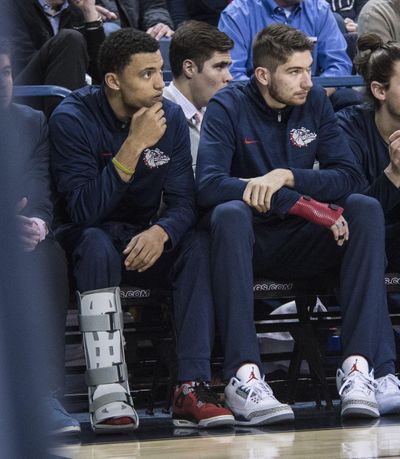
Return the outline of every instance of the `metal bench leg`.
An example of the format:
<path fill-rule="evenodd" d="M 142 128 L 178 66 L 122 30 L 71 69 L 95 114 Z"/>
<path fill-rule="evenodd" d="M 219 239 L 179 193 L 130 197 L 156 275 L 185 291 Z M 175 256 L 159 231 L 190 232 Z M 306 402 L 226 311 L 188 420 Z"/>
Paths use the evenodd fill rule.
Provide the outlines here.
<path fill-rule="evenodd" d="M 287 402 L 290 404 L 294 404 L 295 402 L 299 376 L 300 376 L 300 371 L 302 359 L 300 349 L 296 341 L 292 353 L 292 357 L 290 361 L 288 372 L 288 381 Z"/>
<path fill-rule="evenodd" d="M 308 363 L 311 371 L 315 376 L 316 380 L 320 384 L 323 396 L 326 402 L 327 408 L 331 408 L 333 407 L 326 376 L 319 344 L 312 324 L 310 318 L 308 307 L 311 304 L 315 304 L 308 298 L 298 298 L 296 301 L 300 320 L 299 327 L 292 331 L 292 335 L 298 345 L 300 346 L 301 352 L 305 359 Z"/>

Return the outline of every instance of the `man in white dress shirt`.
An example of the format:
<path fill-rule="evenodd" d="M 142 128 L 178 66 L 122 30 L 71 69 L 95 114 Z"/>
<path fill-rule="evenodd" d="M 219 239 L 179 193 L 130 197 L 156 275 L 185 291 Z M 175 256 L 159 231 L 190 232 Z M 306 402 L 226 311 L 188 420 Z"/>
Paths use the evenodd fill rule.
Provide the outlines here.
<path fill-rule="evenodd" d="M 197 152 L 199 142 L 202 117 L 207 103 L 216 92 L 227 85 L 232 79 L 229 69 L 231 62 L 230 51 L 233 46 L 233 41 L 224 33 L 209 24 L 197 21 L 187 21 L 177 30 L 171 41 L 169 57 L 173 76 L 173 82 L 163 90 L 165 97 L 181 106 L 189 125 L 192 155 L 194 168 L 196 164 Z"/>

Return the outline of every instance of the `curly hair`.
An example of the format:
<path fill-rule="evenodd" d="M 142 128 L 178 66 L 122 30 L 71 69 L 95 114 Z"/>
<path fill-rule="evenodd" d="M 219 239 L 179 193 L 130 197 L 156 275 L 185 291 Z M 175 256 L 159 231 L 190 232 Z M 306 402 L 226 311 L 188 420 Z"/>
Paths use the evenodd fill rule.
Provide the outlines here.
<path fill-rule="evenodd" d="M 99 50 L 98 63 L 100 72 L 103 77 L 110 72 L 119 73 L 123 71 L 125 67 L 129 64 L 132 56 L 139 53 L 153 53 L 159 50 L 159 43 L 155 39 L 145 32 L 135 30 L 131 28 L 123 28 L 109 35 L 104 41 Z"/>

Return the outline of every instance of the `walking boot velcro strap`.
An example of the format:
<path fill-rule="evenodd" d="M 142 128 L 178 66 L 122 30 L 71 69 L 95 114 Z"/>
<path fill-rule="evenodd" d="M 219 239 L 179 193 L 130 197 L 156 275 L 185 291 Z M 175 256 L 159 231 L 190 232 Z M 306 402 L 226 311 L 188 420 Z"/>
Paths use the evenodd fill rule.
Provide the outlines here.
<path fill-rule="evenodd" d="M 101 315 L 80 315 L 78 316 L 80 328 L 80 332 L 101 332 L 99 331 L 112 332 L 124 329 L 123 328 L 123 312 L 109 312 Z"/>
<path fill-rule="evenodd" d="M 97 386 L 102 384 L 121 383 L 128 380 L 128 376 L 127 365 L 124 363 L 117 363 L 112 366 L 108 367 L 92 369 L 87 369 L 85 373 L 85 381 L 88 386 Z"/>
<path fill-rule="evenodd" d="M 89 405 L 89 412 L 94 413 L 97 409 L 101 408 L 106 405 L 113 402 L 123 402 L 127 404 L 132 407 L 133 403 L 131 396 L 126 393 L 118 392 L 114 392 L 112 393 L 103 395 L 97 398 L 91 403 Z"/>

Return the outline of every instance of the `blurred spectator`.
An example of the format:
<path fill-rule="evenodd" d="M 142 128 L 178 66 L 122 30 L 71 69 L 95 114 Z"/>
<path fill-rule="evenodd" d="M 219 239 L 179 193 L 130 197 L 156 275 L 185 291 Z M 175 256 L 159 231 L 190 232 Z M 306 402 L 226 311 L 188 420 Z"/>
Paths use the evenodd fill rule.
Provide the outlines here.
<path fill-rule="evenodd" d="M 360 13 L 358 21 L 358 31 L 360 35 L 366 33 L 375 33 L 381 37 L 384 42 L 391 41 L 395 41 L 400 42 L 400 2 L 397 0 L 369 0 Z"/>
<path fill-rule="evenodd" d="M 358 16 L 361 10 L 368 0 L 327 0 L 331 7 L 332 12 L 333 11 L 338 22 L 339 27 L 344 33 L 346 32 L 350 33 L 357 32 L 357 22 Z"/>
<path fill-rule="evenodd" d="M 170 52 L 169 56 L 173 75 L 173 80 L 169 86 L 164 89 L 164 97 L 180 105 L 188 122 L 191 142 L 191 150 L 194 167 L 196 163 L 197 152 L 200 136 L 200 130 L 203 113 L 208 102 L 215 93 L 233 79 L 228 68 L 231 63 L 229 51 L 233 48 L 233 41 L 225 34 L 209 24 L 198 21 L 188 21 L 181 25 L 177 30 L 171 41 Z"/>
<path fill-rule="evenodd" d="M 131 27 L 136 29 L 145 31 L 158 40 L 164 37 L 170 38 L 173 34 L 173 22 L 168 11 L 165 0 L 98 0 L 97 3 L 117 15 L 118 19 L 113 20 L 111 23 L 121 27 Z M 108 28 L 109 21 L 106 25 Z"/>
<path fill-rule="evenodd" d="M 167 6 L 175 27 L 176 28 L 182 23 L 190 18 L 187 6 L 186 0 L 167 0 Z"/>
<path fill-rule="evenodd" d="M 37 351 L 40 362 L 33 359 L 27 363 L 19 362 L 21 372 L 31 373 L 32 367 L 36 367 L 32 374 L 40 375 L 40 382 L 45 400 L 44 409 L 51 431 L 55 433 L 74 432 L 80 431 L 79 423 L 64 410 L 57 398 L 63 385 L 65 317 L 69 296 L 66 259 L 63 252 L 50 230 L 53 212 L 50 191 L 49 152 L 48 128 L 44 114 L 25 106 L 12 103 L 12 88 L 13 84 L 11 68 L 10 49 L 7 41 L 0 39 L 0 108 L 2 132 L 7 132 L 7 147 L 2 152 L 2 160 L 6 163 L 11 175 L 19 178 L 13 189 L 14 196 L 10 197 L 17 215 L 15 224 L 16 232 L 14 250 L 20 266 L 20 271 L 15 274 L 24 289 L 24 310 L 19 319 L 24 325 L 13 323 L 13 330 L 25 329 L 27 323 L 34 332 L 33 354 Z M 12 377 L 26 378 L 18 370 Z M 30 383 L 39 383 L 39 379 Z M 36 368 L 41 370 L 37 373 Z"/>
<path fill-rule="evenodd" d="M 187 19 L 193 19 L 211 24 L 216 26 L 218 23 L 221 11 L 230 3 L 230 0 L 167 0 L 168 7 L 170 11 L 173 20 L 176 27 Z"/>
<path fill-rule="evenodd" d="M 2 5 L 2 14 L 0 18 L 0 28 L 3 34 L 9 38 L 13 46 L 13 69 L 16 84 L 42 84 L 59 85 L 72 90 L 85 86 L 85 75 L 87 71 L 93 78 L 97 80 L 97 68 L 96 59 L 98 49 L 104 38 L 104 32 L 99 12 L 95 5 L 95 0 L 3 0 Z M 60 100 L 52 98 L 46 101 L 45 110 L 49 115 Z M 12 19 L 13 23 L 12 27 L 5 23 L 6 18 Z M 107 17 L 111 17 L 105 9 L 100 10 Z"/>
<path fill-rule="evenodd" d="M 325 0 L 235 0 L 222 12 L 218 27 L 234 40 L 235 45 L 232 51 L 233 64 L 231 70 L 234 80 L 245 80 L 252 74 L 252 43 L 258 31 L 273 23 L 283 23 L 299 29 L 315 41 L 313 54 L 312 75 L 330 76 L 343 75 L 350 75 L 352 68 L 351 62 L 346 53 L 346 42 L 336 23 L 334 16 Z"/>

